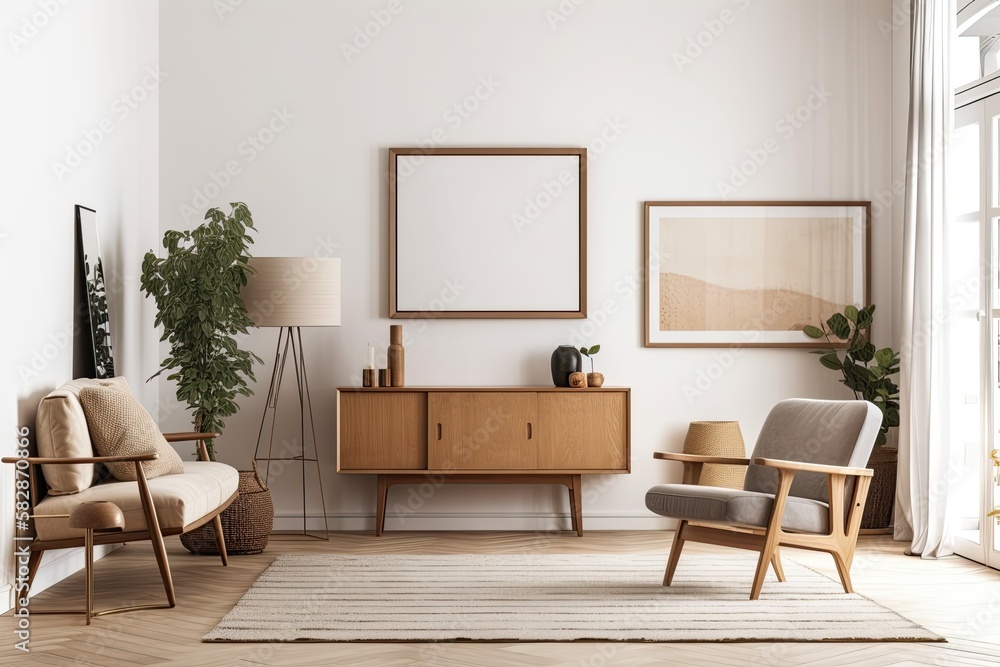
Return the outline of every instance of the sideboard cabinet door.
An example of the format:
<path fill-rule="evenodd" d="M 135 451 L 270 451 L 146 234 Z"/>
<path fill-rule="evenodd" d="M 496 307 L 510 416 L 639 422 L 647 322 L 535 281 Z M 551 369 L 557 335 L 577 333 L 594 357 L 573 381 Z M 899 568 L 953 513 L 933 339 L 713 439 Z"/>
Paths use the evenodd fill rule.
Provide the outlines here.
<path fill-rule="evenodd" d="M 538 393 L 538 415 L 539 421 L 537 466 L 541 469 L 622 470 L 627 469 L 628 415 L 626 392 L 573 392 Z"/>
<path fill-rule="evenodd" d="M 340 392 L 340 425 L 339 470 L 424 470 L 427 464 L 427 394 L 423 392 Z"/>
<path fill-rule="evenodd" d="M 536 467 L 537 420 L 536 415 L 537 395 L 533 392 L 433 392 L 428 397 L 428 418 L 429 468 L 437 470 L 487 470 L 532 469 Z"/>

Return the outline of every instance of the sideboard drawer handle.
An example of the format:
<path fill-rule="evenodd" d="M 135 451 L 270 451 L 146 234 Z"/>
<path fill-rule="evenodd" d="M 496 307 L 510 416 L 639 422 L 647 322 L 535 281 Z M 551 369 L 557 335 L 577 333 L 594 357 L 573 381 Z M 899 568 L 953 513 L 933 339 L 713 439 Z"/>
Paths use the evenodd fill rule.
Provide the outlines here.
<path fill-rule="evenodd" d="M 532 426 L 531 422 L 527 422 L 527 439 L 530 440 L 532 439 Z"/>
<path fill-rule="evenodd" d="M 439 442 L 442 438 L 442 424 L 438 422 L 437 427 L 437 439 Z"/>

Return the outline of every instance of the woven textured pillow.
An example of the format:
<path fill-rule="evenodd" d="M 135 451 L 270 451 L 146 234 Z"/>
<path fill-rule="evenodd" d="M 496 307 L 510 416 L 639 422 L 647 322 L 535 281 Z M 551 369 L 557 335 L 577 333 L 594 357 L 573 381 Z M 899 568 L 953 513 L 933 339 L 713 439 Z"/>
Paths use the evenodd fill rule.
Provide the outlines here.
<path fill-rule="evenodd" d="M 94 448 L 100 456 L 132 456 L 157 452 L 160 458 L 142 463 L 144 475 L 148 479 L 170 474 L 183 473 L 183 463 L 176 451 L 167 443 L 151 416 L 128 389 L 116 384 L 102 382 L 100 386 L 81 388 L 79 397 L 87 422 Z M 106 464 L 112 476 L 123 481 L 137 480 L 134 462 Z"/>

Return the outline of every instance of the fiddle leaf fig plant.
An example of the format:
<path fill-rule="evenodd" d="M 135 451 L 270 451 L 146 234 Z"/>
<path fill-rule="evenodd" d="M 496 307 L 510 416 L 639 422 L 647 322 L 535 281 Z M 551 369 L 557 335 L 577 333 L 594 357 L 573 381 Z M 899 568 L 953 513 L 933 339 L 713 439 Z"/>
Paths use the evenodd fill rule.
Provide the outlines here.
<path fill-rule="evenodd" d="M 813 339 L 825 339 L 827 349 L 812 352 L 820 355 L 819 362 L 828 369 L 840 371 L 843 376 L 841 382 L 854 392 L 855 398 L 867 400 L 875 404 L 882 413 L 882 421 L 876 443 L 877 447 L 887 443 L 889 429 L 899 425 L 899 388 L 891 378 L 899 372 L 899 353 L 887 347 L 878 350 L 871 341 L 870 330 L 876 305 L 870 305 L 861 309 L 848 305 L 842 313 L 836 313 L 819 326 L 806 325 L 802 330 L 805 335 Z"/>
<path fill-rule="evenodd" d="M 237 334 L 246 334 L 253 325 L 240 294 L 253 270 L 249 265 L 250 231 L 255 231 L 251 214 L 245 203 L 232 203 L 229 215 L 214 207 L 206 212 L 204 223 L 192 231 L 167 231 L 162 239 L 166 257 L 158 257 L 151 251 L 145 254 L 142 265 L 141 287 L 147 297 L 153 296 L 157 306 L 156 325 L 164 327 L 161 339 L 170 343 L 170 352 L 151 379 L 166 371 L 173 371 L 166 378 L 177 382 L 177 398 L 193 410 L 195 431 L 202 433 L 221 431 L 225 418 L 237 413 L 236 395 L 252 395 L 248 380 L 255 380 L 253 365 L 263 361 L 252 352 L 240 349 Z M 206 443 L 211 460 L 215 460 L 215 449 L 210 439 Z"/>
<path fill-rule="evenodd" d="M 588 357 L 591 363 L 591 372 L 594 372 L 594 357 L 600 350 L 601 346 L 598 344 L 589 348 L 585 347 L 581 347 L 580 350 L 581 354 Z"/>

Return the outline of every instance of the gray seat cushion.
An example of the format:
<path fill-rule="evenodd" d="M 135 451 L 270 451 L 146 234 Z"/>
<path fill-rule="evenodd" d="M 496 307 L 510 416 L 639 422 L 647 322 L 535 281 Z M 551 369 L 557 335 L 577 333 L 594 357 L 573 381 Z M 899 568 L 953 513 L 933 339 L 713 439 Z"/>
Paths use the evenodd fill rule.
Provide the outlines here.
<path fill-rule="evenodd" d="M 766 527 L 770 516 L 773 503 L 773 495 L 759 492 L 727 488 L 677 484 L 656 485 L 648 491 L 645 498 L 647 508 L 659 515 L 681 519 L 733 524 L 752 527 Z M 789 496 L 782 519 L 782 528 L 787 531 L 825 534 L 829 532 L 829 507 L 826 503 L 808 498 Z"/>

